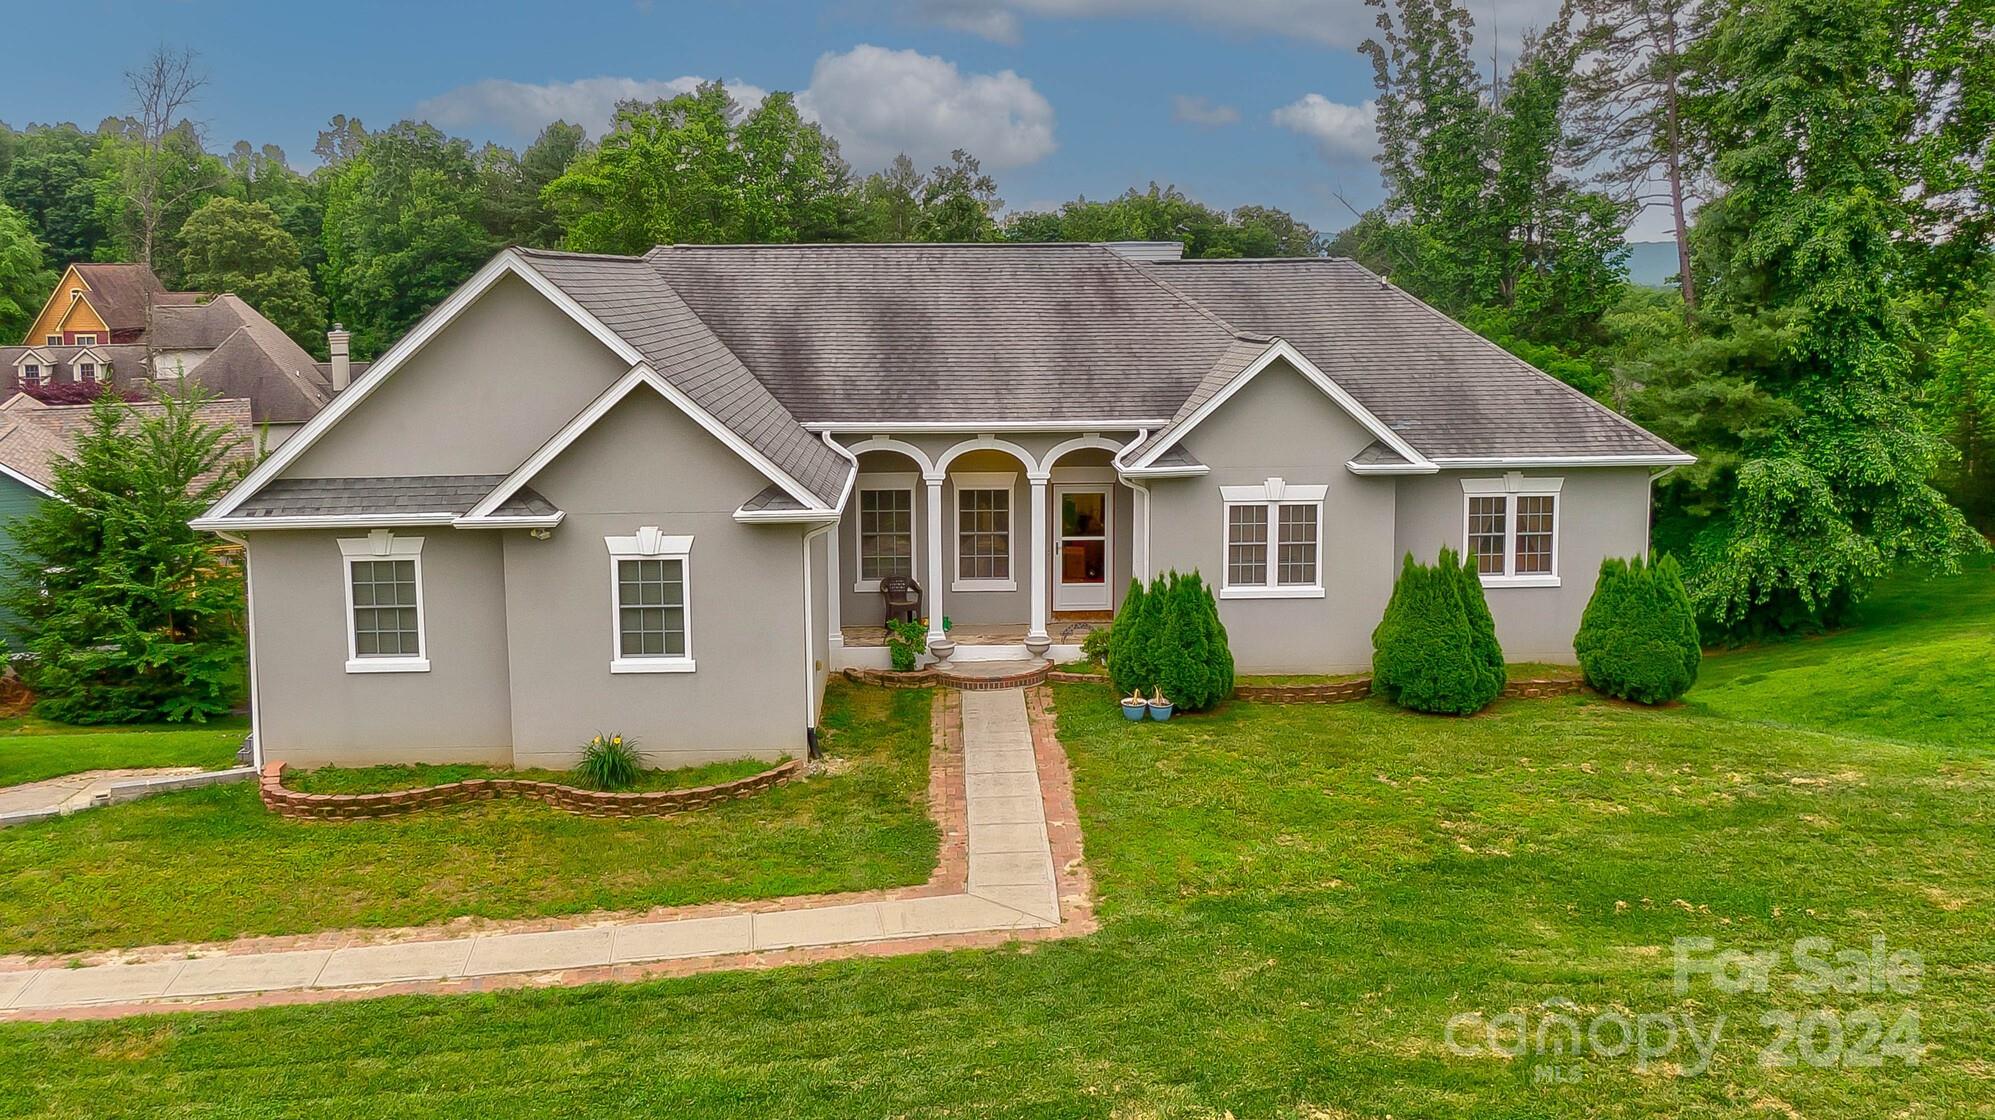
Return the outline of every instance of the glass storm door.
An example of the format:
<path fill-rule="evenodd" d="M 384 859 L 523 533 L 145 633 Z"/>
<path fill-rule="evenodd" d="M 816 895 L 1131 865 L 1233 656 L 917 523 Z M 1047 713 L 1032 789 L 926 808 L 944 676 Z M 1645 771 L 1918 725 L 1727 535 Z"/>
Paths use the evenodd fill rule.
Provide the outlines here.
<path fill-rule="evenodd" d="M 1054 487 L 1058 532 L 1055 548 L 1054 606 L 1055 610 L 1106 611 L 1110 604 L 1109 571 L 1110 489 L 1102 485 L 1059 485 Z"/>

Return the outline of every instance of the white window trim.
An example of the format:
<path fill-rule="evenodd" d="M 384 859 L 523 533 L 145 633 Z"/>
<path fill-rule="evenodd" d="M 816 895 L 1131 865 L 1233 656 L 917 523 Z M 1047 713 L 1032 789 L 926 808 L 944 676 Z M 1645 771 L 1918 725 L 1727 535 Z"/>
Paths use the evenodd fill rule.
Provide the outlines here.
<path fill-rule="evenodd" d="M 427 620 L 421 552 L 424 544 L 423 537 L 398 536 L 388 529 L 375 529 L 366 538 L 339 538 L 345 598 L 345 625 L 347 644 L 346 672 L 350 674 L 417 672 L 428 672 L 430 668 L 426 630 Z M 403 559 L 413 560 L 416 591 L 418 651 L 416 656 L 362 656 L 357 653 L 353 587 L 353 561 L 359 560 Z"/>
<path fill-rule="evenodd" d="M 75 345 L 87 347 L 92 347 L 97 345 L 97 337 L 95 333 L 87 334 L 80 333 L 75 336 L 77 340 Z"/>
<path fill-rule="evenodd" d="M 954 541 L 951 592 L 1009 592 L 1017 590 L 1016 572 L 1018 559 L 1016 540 L 1019 504 L 1016 500 L 1016 472 L 964 472 L 950 474 L 953 492 L 950 541 Z M 965 579 L 960 576 L 962 568 L 961 539 L 961 497 L 965 490 L 1004 490 L 1007 494 L 1007 527 L 1006 534 L 1007 570 L 1013 573 L 1011 577 L 1003 579 Z"/>
<path fill-rule="evenodd" d="M 692 587 L 690 553 L 694 537 L 665 535 L 655 525 L 639 528 L 634 536 L 605 536 L 609 557 L 611 621 L 610 631 L 611 649 L 610 672 L 614 674 L 654 673 L 688 673 L 696 671 L 693 653 Z M 620 586 L 618 562 L 627 559 L 674 559 L 681 562 L 682 610 L 685 633 L 684 653 L 680 655 L 624 656 L 621 649 Z"/>
<path fill-rule="evenodd" d="M 1560 540 L 1563 520 L 1562 477 L 1529 477 L 1514 471 L 1495 478 L 1465 478 L 1461 480 L 1464 495 L 1462 521 L 1462 548 L 1464 556 L 1469 556 L 1470 498 L 1504 496 L 1505 535 L 1502 573 L 1479 574 L 1484 588 L 1555 588 L 1561 586 L 1560 565 Z M 1517 529 L 1516 497 L 1525 495 L 1553 497 L 1551 573 L 1514 573 Z"/>
<path fill-rule="evenodd" d="M 1326 528 L 1323 509 L 1328 484 L 1291 484 L 1276 476 L 1260 484 L 1221 486 L 1221 599 L 1295 599 L 1324 598 L 1323 574 Z M 1233 507 L 1266 505 L 1268 538 L 1266 569 L 1270 582 L 1265 584 L 1235 585 L 1231 583 L 1230 544 L 1230 512 Z M 1311 505 L 1315 507 L 1317 532 L 1314 579 L 1308 584 L 1278 584 L 1280 509 L 1284 505 Z"/>
<path fill-rule="evenodd" d="M 859 475 L 854 487 L 855 492 L 904 490 L 910 495 L 910 533 L 911 561 L 917 573 L 920 568 L 918 521 L 918 511 L 915 494 L 921 484 L 918 472 L 882 472 Z M 859 578 L 856 573 L 863 570 L 863 534 L 858 517 L 860 506 L 856 495 L 853 502 L 855 575 L 854 592 L 876 594 L 880 592 L 880 579 Z"/>

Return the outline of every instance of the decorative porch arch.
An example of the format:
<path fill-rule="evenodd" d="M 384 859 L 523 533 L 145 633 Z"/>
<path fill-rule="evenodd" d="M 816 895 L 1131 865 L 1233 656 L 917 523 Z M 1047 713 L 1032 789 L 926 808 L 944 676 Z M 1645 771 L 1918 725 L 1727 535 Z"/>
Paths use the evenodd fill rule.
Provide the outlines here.
<path fill-rule="evenodd" d="M 946 474 L 949 464 L 965 453 L 980 450 L 993 450 L 1005 452 L 1018 459 L 1024 467 L 1029 478 L 1042 480 L 1046 477 L 1044 469 L 1032 454 L 1017 444 L 993 436 L 983 435 L 954 445 L 941 455 L 935 463 L 933 477 L 939 478 Z"/>
<path fill-rule="evenodd" d="M 906 456 L 918 464 L 924 478 L 941 477 L 942 466 L 936 464 L 918 447 L 910 443 L 884 435 L 874 435 L 865 440 L 842 447 L 855 457 L 870 451 L 892 451 Z"/>
<path fill-rule="evenodd" d="M 1097 449 L 1109 451 L 1113 455 L 1119 453 L 1129 446 L 1096 434 L 1089 434 L 1066 440 L 1048 450 L 1042 458 L 1042 470 L 1049 472 L 1063 456 L 1073 451 L 1087 449 Z"/>

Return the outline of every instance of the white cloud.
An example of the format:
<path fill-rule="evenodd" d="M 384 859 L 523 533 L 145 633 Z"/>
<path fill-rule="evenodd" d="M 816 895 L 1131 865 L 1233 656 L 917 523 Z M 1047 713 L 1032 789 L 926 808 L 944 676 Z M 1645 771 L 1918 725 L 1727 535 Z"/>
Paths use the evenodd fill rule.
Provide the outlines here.
<path fill-rule="evenodd" d="M 599 136 L 607 129 L 616 103 L 626 100 L 659 100 L 690 92 L 706 80 L 693 75 L 664 80 L 649 80 L 624 77 L 599 77 L 566 82 L 535 84 L 491 78 L 455 88 L 415 106 L 417 115 L 444 129 L 492 127 L 518 137 L 530 138 L 551 121 L 562 120 L 581 125 L 593 136 Z M 766 95 L 766 89 L 731 79 L 725 83 L 733 98 L 747 108 L 758 104 Z"/>
<path fill-rule="evenodd" d="M 1359 0 L 904 0 L 910 13 L 920 21 L 969 32 L 1000 43 L 1017 43 L 1021 34 L 1021 17 L 1052 19 L 1160 18 L 1252 34 L 1263 34 L 1349 48 L 1375 33 L 1375 15 Z M 1493 9 L 1485 3 L 1473 9 L 1480 31 L 1494 26 L 1506 52 L 1517 43 L 1521 30 L 1548 25 L 1558 10 L 1560 0 L 1495 0 Z"/>
<path fill-rule="evenodd" d="M 796 95 L 799 114 L 820 124 L 839 141 L 843 155 L 860 173 L 877 170 L 903 150 L 919 164 L 942 162 L 954 148 L 965 148 L 992 171 L 1034 163 L 1055 151 L 1055 110 L 1027 79 L 1008 69 L 989 74 L 962 73 L 954 63 L 939 57 L 863 44 L 843 53 L 828 53 L 817 59 L 809 87 Z M 487 129 L 519 139 L 530 138 L 556 118 L 580 124 L 594 137 L 603 134 L 619 101 L 668 98 L 694 90 L 705 78 L 686 76 L 665 80 L 607 77 L 537 84 L 491 78 L 452 89 L 417 105 L 416 114 L 443 128 L 457 130 Z M 745 108 L 759 104 L 768 90 L 730 78 L 726 88 Z"/>
<path fill-rule="evenodd" d="M 1367 158 L 1376 150 L 1376 102 L 1367 101 L 1359 105 L 1349 105 L 1331 101 L 1319 94 L 1309 93 L 1298 100 L 1273 111 L 1270 118 L 1274 124 L 1313 140 L 1326 160 L 1337 162 Z"/>
<path fill-rule="evenodd" d="M 1009 69 L 990 74 L 964 74 L 950 61 L 909 50 L 890 50 L 864 43 L 843 54 L 827 53 L 817 60 L 809 87 L 798 100 L 838 140 L 849 163 L 862 171 L 884 166 L 896 153 L 905 152 L 919 165 L 944 160 L 953 148 L 966 148 L 991 170 L 1031 164 L 1055 151 L 1053 107 L 1027 80 Z"/>
<path fill-rule="evenodd" d="M 1174 121 L 1210 128 L 1238 123 L 1241 118 L 1239 110 L 1233 106 L 1211 103 L 1204 96 L 1176 95 L 1172 99 Z"/>

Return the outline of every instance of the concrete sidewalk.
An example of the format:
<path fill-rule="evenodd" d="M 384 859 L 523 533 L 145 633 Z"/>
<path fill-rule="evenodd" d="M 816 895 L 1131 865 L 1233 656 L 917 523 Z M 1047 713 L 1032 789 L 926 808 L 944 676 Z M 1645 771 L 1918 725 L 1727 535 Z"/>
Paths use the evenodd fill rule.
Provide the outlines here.
<path fill-rule="evenodd" d="M 320 991 L 522 974 L 599 970 L 625 965 L 1058 927 L 1061 920 L 1059 895 L 1025 692 L 1013 690 L 961 694 L 968 839 L 967 891 L 960 894 L 828 903 L 672 920 L 624 919 L 587 927 L 536 932 L 499 932 L 462 937 L 283 951 L 230 953 L 137 963 L 0 971 L 0 1018 L 126 1004 L 134 1011 L 202 1006 L 190 1001 L 263 993 Z"/>
<path fill-rule="evenodd" d="M 144 778 L 202 773 L 202 767 L 168 767 L 162 768 L 113 769 L 90 771 L 0 788 L 0 814 L 8 814 L 45 811 L 57 813 L 66 813 L 89 807 L 98 794 L 107 792 L 112 786 Z"/>

